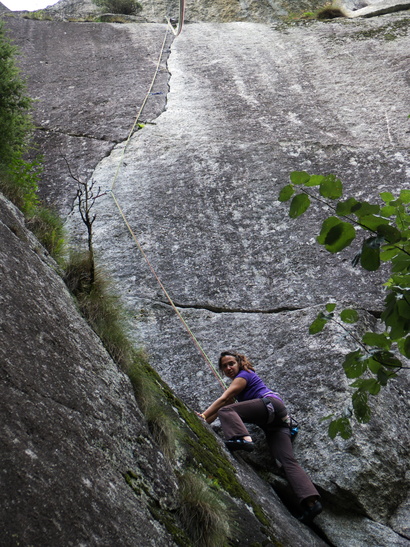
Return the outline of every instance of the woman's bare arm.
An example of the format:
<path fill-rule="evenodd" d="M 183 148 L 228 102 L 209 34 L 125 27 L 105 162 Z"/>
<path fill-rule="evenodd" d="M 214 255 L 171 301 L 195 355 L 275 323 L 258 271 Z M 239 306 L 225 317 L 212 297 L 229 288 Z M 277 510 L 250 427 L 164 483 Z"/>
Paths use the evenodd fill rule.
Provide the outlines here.
<path fill-rule="evenodd" d="M 211 423 L 217 418 L 217 414 L 220 408 L 234 402 L 235 397 L 245 389 L 247 382 L 245 379 L 240 377 L 241 378 L 235 378 L 227 390 L 207 408 L 201 416 L 208 422 L 206 423 Z"/>

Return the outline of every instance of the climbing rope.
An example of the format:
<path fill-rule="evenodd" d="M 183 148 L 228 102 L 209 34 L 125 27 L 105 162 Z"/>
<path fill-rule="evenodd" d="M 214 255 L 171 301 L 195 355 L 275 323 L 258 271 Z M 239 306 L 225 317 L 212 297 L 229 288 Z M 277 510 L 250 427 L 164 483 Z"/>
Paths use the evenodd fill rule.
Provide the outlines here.
<path fill-rule="evenodd" d="M 185 0 L 180 0 L 180 7 L 178 27 L 175 32 L 169 20 L 167 29 L 164 37 L 155 71 L 148 91 L 137 114 L 122 151 L 109 193 L 112 197 L 117 208 L 130 234 L 168 301 L 186 330 L 194 344 L 224 390 L 226 389 L 221 376 L 214 366 L 180 312 L 163 284 L 149 260 L 127 219 L 114 192 L 114 188 L 116 184 L 126 150 L 142 112 L 151 93 L 158 73 L 168 35 L 168 30 L 170 26 L 176 36 L 179 35 L 182 29 L 184 18 Z"/>
<path fill-rule="evenodd" d="M 185 0 L 180 0 L 179 5 L 179 16 L 177 28 L 175 30 L 169 18 L 167 18 L 168 24 L 171 28 L 172 31 L 177 38 L 181 32 L 183 27 L 185 15 Z"/>

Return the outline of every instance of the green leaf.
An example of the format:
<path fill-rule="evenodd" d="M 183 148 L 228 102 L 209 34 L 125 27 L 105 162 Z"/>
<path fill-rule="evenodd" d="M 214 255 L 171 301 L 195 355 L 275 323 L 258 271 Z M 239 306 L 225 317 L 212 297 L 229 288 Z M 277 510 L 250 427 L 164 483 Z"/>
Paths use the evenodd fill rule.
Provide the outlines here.
<path fill-rule="evenodd" d="M 336 213 L 341 216 L 345 216 L 350 214 L 355 211 L 353 210 L 360 205 L 358 201 L 354 198 L 348 198 L 350 199 L 344 201 L 338 202 L 337 206 L 336 207 Z"/>
<path fill-rule="evenodd" d="M 395 322 L 391 320 L 390 330 L 389 334 L 391 339 L 396 341 L 403 337 L 407 335 L 410 330 L 410 321 L 404 319 L 399 316 Z"/>
<path fill-rule="evenodd" d="M 387 224 L 389 224 L 389 220 L 386 218 L 377 215 L 365 215 L 367 216 L 360 217 L 360 224 L 365 228 L 372 231 L 377 231 L 380 226 Z"/>
<path fill-rule="evenodd" d="M 333 175 L 327 175 L 324 179 L 320 185 L 320 195 L 326 198 L 333 199 L 337 199 L 341 197 L 343 193 L 343 189 L 341 181 Z"/>
<path fill-rule="evenodd" d="M 401 199 L 403 203 L 410 203 L 410 190 L 408 189 L 402 189 L 400 192 L 400 199 Z"/>
<path fill-rule="evenodd" d="M 395 215 L 397 210 L 396 207 L 387 205 L 387 206 L 381 208 L 380 213 L 383 217 L 390 217 Z"/>
<path fill-rule="evenodd" d="M 333 312 L 336 307 L 336 303 L 327 303 L 325 307 L 327 312 L 331 313 L 332 312 Z"/>
<path fill-rule="evenodd" d="M 332 421 L 329 425 L 328 430 L 329 437 L 333 439 L 337 436 L 335 435 L 340 435 L 344 439 L 349 439 L 352 435 L 352 431 L 350 423 L 348 417 L 343 417 Z"/>
<path fill-rule="evenodd" d="M 325 178 L 321 175 L 312 175 L 311 177 L 310 175 L 310 180 L 304 185 L 307 187 L 319 186 L 322 182 L 324 179 Z"/>
<path fill-rule="evenodd" d="M 390 377 L 390 376 L 386 370 L 382 367 L 378 370 L 377 374 L 377 378 L 380 383 L 382 386 L 386 386 Z"/>
<path fill-rule="evenodd" d="M 362 342 L 367 345 L 369 346 L 373 346 L 385 349 L 389 349 L 391 344 L 389 340 L 387 339 L 385 334 L 380 334 L 372 332 L 367 332 L 363 335 L 362 340 Z"/>
<path fill-rule="evenodd" d="M 303 171 L 295 171 L 290 174 L 290 179 L 293 184 L 300 185 L 304 185 L 308 183 L 310 179 L 310 175 L 307 172 Z"/>
<path fill-rule="evenodd" d="M 381 387 L 381 385 L 376 379 L 373 378 L 369 379 L 359 379 L 354 382 L 349 386 L 357 388 L 362 391 L 366 391 L 373 395 L 377 395 L 380 391 Z"/>
<path fill-rule="evenodd" d="M 400 316 L 406 319 L 410 319 L 410 306 L 406 299 L 405 300 L 404 298 L 397 301 L 397 306 L 398 312 Z"/>
<path fill-rule="evenodd" d="M 345 357 L 345 359 L 342 365 L 344 369 L 346 376 L 351 379 L 360 377 L 366 370 L 367 368 L 366 360 L 364 360 L 359 349 L 354 351 L 349 353 Z"/>
<path fill-rule="evenodd" d="M 377 215 L 380 211 L 380 209 L 379 205 L 375 204 L 371 204 L 367 202 L 359 202 L 359 206 L 356 206 L 353 211 L 358 218 L 361 219 L 364 217 Z"/>
<path fill-rule="evenodd" d="M 331 418 L 335 415 L 333 414 L 333 413 L 326 416 L 319 419 L 319 422 L 322 422 Z"/>
<path fill-rule="evenodd" d="M 309 327 L 309 334 L 313 335 L 318 333 L 322 331 L 327 322 L 327 320 L 324 316 L 322 312 L 321 312 L 311 324 Z"/>
<path fill-rule="evenodd" d="M 401 362 L 392 352 L 388 351 L 379 351 L 381 352 L 377 352 L 373 355 L 374 359 L 378 361 L 381 365 L 392 368 L 399 368 L 403 367 Z"/>
<path fill-rule="evenodd" d="M 402 235 L 400 231 L 396 228 L 388 224 L 383 224 L 385 225 L 379 225 L 377 229 L 377 231 L 378 235 L 383 237 L 387 242 L 392 243 L 396 243 L 400 241 L 402 237 Z"/>
<path fill-rule="evenodd" d="M 310 199 L 306 194 L 302 193 L 295 196 L 292 200 L 290 207 L 289 216 L 292 218 L 296 218 L 303 214 L 310 206 Z"/>
<path fill-rule="evenodd" d="M 353 226 L 349 223 L 341 221 L 336 217 L 332 216 L 327 218 L 322 225 L 321 231 L 317 239 L 318 243 L 324 245 L 328 251 L 334 253 L 338 252 L 349 245 L 354 239 L 356 234 Z"/>
<path fill-rule="evenodd" d="M 405 338 L 401 340 L 398 343 L 398 347 L 400 351 L 405 357 L 410 359 L 410 335 Z"/>
<path fill-rule="evenodd" d="M 387 262 L 391 260 L 396 256 L 397 256 L 400 251 L 397 247 L 392 247 L 389 246 L 381 248 L 380 253 L 380 259 L 385 262 Z"/>
<path fill-rule="evenodd" d="M 294 194 L 294 190 L 293 185 L 289 184 L 281 189 L 278 198 L 279 201 L 282 202 L 288 201 L 292 196 Z"/>
<path fill-rule="evenodd" d="M 367 362 L 369 370 L 374 374 L 377 374 L 380 369 L 382 365 L 379 362 L 372 358 L 369 358 Z"/>
<path fill-rule="evenodd" d="M 406 272 L 410 271 L 410 256 L 401 253 L 393 260 L 392 261 L 392 271 L 395 272 Z"/>
<path fill-rule="evenodd" d="M 372 237 L 364 241 L 362 247 L 360 259 L 361 266 L 368 271 L 376 271 L 380 266 L 380 247 L 373 245 L 376 238 Z"/>
<path fill-rule="evenodd" d="M 381 198 L 385 203 L 389 203 L 395 199 L 393 194 L 390 192 L 383 192 L 379 194 Z"/>
<path fill-rule="evenodd" d="M 368 405 L 368 396 L 366 392 L 361 390 L 359 390 L 353 394 L 352 399 L 354 413 L 359 423 L 366 423 L 370 420 L 371 414 L 370 409 Z"/>
<path fill-rule="evenodd" d="M 353 309 L 345 309 L 340 313 L 340 317 L 343 322 L 351 324 L 357 322 L 359 318 L 359 315 L 357 311 Z"/>

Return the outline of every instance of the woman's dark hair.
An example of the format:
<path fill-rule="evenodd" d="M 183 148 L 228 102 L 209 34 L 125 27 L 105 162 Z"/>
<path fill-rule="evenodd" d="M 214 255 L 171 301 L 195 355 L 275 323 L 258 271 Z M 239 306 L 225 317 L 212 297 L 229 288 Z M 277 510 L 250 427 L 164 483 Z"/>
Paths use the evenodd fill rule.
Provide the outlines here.
<path fill-rule="evenodd" d="M 227 356 L 231 356 L 235 358 L 235 359 L 239 365 L 239 370 L 244 370 L 248 371 L 250 370 L 255 371 L 254 367 L 252 365 L 246 357 L 246 356 L 230 350 L 231 351 L 225 351 L 221 353 L 218 361 L 218 365 L 220 370 L 222 369 L 222 364 L 221 362 L 223 357 Z"/>

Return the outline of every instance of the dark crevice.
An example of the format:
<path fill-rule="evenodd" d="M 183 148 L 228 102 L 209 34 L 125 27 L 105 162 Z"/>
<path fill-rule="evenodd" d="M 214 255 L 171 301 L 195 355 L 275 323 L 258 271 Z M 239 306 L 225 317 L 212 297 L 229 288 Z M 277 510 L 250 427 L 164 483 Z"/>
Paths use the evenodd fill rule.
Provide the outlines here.
<path fill-rule="evenodd" d="M 297 311 L 306 309 L 302 307 L 282 307 L 270 309 L 251 309 L 251 310 L 240 308 L 228 308 L 210 305 L 184 304 L 178 303 L 174 301 L 174 305 L 178 308 L 185 309 L 195 309 L 207 311 L 210 311 L 214 313 L 247 313 L 252 314 L 256 313 L 261 314 L 275 314 L 279 313 Z M 160 302 L 165 305 L 170 305 L 168 301 L 161 301 Z"/>
<path fill-rule="evenodd" d="M 367 312 L 368 313 L 377 319 L 380 319 L 382 314 L 382 311 L 378 310 L 366 310 Z"/>
<path fill-rule="evenodd" d="M 184 304 L 173 301 L 174 305 L 178 308 L 185 309 L 194 309 L 208 311 L 215 313 L 234 313 L 257 314 L 275 314 L 298 311 L 316 307 L 316 305 L 308 306 L 284 306 L 276 308 L 266 309 L 256 309 L 232 308 L 216 306 L 208 304 L 209 305 L 189 304 Z M 366 310 L 365 311 L 377 319 L 380 319 L 382 311 Z M 159 303 L 169 306 L 171 306 L 168 300 L 160 300 Z"/>
<path fill-rule="evenodd" d="M 115 144 L 117 144 L 124 141 L 121 140 L 115 140 L 104 137 L 98 137 L 91 135 L 79 133 L 72 133 L 65 131 L 60 130 L 53 128 L 40 126 L 36 126 L 36 130 L 38 131 L 54 133 L 61 134 L 69 137 L 82 138 L 90 139 L 100 141 L 109 142 Z"/>

